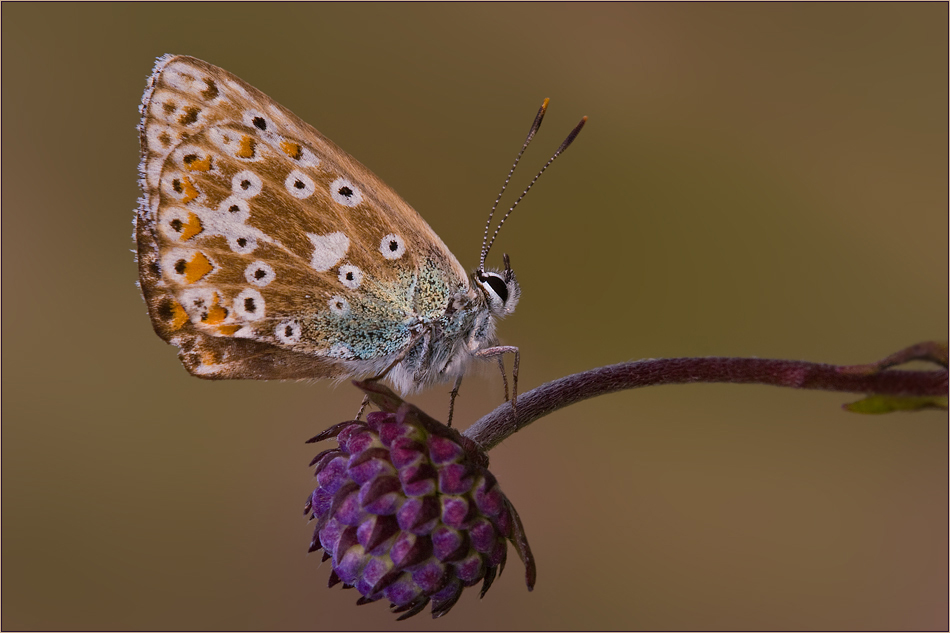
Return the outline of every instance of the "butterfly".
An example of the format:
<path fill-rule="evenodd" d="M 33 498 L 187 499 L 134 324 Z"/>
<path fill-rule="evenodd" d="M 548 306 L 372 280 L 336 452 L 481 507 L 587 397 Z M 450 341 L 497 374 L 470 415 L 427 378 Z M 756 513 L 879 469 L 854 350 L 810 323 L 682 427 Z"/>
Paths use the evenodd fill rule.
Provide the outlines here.
<path fill-rule="evenodd" d="M 498 345 L 495 322 L 513 312 L 522 293 L 506 256 L 504 270 L 486 270 L 488 224 L 478 268 L 470 275 L 420 215 L 374 174 L 286 108 L 227 71 L 192 57 L 166 55 L 157 60 L 140 105 L 140 197 L 135 223 L 140 287 L 155 331 L 165 341 L 178 347 L 181 362 L 192 375 L 208 379 L 309 379 L 365 376 L 384 377 L 405 395 L 432 384 L 454 381 L 453 399 L 466 369 L 474 359 L 514 352 L 517 365 L 517 348 Z M 548 102 L 544 102 L 521 153 L 535 132 Z M 558 152 L 575 137 L 583 120 Z"/>

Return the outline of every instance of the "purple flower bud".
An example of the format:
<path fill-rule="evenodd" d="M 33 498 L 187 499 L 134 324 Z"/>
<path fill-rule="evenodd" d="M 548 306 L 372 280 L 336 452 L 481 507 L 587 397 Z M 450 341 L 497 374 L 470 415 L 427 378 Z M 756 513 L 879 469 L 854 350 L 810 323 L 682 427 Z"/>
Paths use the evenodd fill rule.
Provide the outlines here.
<path fill-rule="evenodd" d="M 420 612 L 430 603 L 433 617 L 445 615 L 458 600 L 463 588 L 482 582 L 482 596 L 504 565 L 509 540 L 525 563 L 527 588 L 532 589 L 536 575 L 534 561 L 516 513 L 487 468 L 488 458 L 468 438 L 432 419 L 377 384 L 363 384 L 364 389 L 383 411 L 369 413 L 366 422 L 341 423 L 315 437 L 314 442 L 335 437 L 340 447 L 324 451 L 314 459 L 318 486 L 308 498 L 305 511 L 317 522 L 310 551 L 323 549 L 332 566 L 329 586 L 342 582 L 362 593 L 358 605 L 386 599 L 402 620 Z"/>

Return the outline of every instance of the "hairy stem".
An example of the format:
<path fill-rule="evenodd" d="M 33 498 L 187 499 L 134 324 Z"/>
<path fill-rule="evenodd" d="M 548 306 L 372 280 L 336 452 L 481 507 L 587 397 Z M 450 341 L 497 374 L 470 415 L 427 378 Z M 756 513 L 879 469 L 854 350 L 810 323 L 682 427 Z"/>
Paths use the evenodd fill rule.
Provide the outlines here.
<path fill-rule="evenodd" d="M 948 375 L 946 369 L 931 371 L 874 370 L 871 366 L 840 366 L 799 361 L 746 358 L 710 357 L 642 360 L 601 367 L 552 381 L 518 396 L 516 416 L 512 418 L 512 408 L 507 402 L 473 424 L 463 434 L 488 451 L 506 438 L 544 415 L 585 399 L 621 390 L 656 385 L 694 383 L 728 383 L 761 384 L 793 388 L 898 396 L 946 396 L 948 391 Z"/>

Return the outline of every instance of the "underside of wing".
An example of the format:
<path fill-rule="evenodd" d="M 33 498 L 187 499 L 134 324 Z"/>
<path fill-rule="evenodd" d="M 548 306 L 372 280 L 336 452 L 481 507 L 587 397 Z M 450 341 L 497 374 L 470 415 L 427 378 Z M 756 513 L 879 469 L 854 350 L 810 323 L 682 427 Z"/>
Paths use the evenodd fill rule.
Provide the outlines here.
<path fill-rule="evenodd" d="M 377 366 L 404 349 L 417 326 L 444 313 L 449 297 L 468 284 L 462 267 L 419 215 L 374 175 L 307 124 L 262 93 L 223 70 L 193 58 L 168 56 L 158 61 L 143 99 L 140 133 L 142 147 L 141 182 L 143 193 L 136 219 L 141 285 L 155 329 L 163 339 L 180 347 L 183 364 L 195 375 L 218 378 L 311 378 L 346 375 Z"/>

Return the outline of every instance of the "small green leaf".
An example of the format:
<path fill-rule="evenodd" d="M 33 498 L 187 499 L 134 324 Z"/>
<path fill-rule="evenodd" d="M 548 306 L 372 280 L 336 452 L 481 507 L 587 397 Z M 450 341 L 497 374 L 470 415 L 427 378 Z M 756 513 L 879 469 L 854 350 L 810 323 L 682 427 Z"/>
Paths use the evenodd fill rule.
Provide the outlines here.
<path fill-rule="evenodd" d="M 925 409 L 948 409 L 948 398 L 944 396 L 904 396 L 870 395 L 861 400 L 843 405 L 844 409 L 852 412 L 866 414 L 880 414 L 898 411 L 913 411 Z"/>

